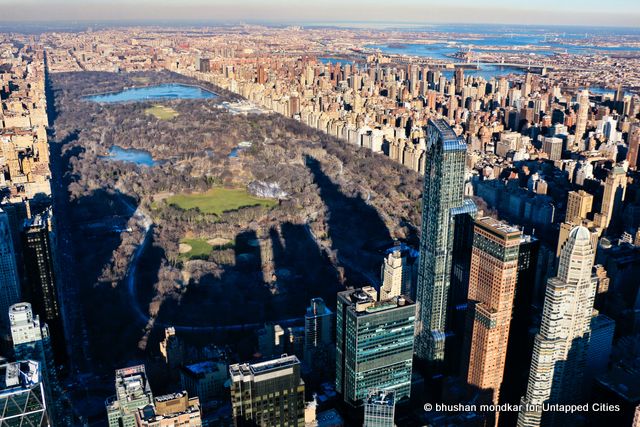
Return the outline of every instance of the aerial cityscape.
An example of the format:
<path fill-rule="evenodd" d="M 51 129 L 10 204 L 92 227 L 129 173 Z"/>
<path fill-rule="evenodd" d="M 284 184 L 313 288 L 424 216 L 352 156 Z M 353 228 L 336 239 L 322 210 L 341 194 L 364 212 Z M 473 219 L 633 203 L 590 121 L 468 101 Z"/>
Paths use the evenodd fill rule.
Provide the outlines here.
<path fill-rule="evenodd" d="M 564 5 L 542 0 L 535 7 L 494 0 L 482 4 L 467 0 L 455 5 L 407 0 L 397 6 L 372 0 L 322 3 L 224 1 L 0 0 L 0 426 L 216 427 L 607 426 L 640 427 L 640 5 L 611 0 L 604 11 L 601 2 L 569 0 Z"/>

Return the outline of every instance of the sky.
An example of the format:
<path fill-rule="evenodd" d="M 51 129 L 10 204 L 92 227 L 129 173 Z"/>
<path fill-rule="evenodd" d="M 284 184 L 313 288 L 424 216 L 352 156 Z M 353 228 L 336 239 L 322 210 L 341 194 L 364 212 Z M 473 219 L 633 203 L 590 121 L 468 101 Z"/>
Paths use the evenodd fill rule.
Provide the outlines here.
<path fill-rule="evenodd" d="M 490 23 L 640 27 L 640 0 L 540 0 L 456 0 L 452 1 L 434 0 L 201 0 L 0 0 L 0 21 L 106 21 L 181 20 L 248 22 L 320 22 L 353 21 L 362 22 L 371 21 L 429 23 Z"/>

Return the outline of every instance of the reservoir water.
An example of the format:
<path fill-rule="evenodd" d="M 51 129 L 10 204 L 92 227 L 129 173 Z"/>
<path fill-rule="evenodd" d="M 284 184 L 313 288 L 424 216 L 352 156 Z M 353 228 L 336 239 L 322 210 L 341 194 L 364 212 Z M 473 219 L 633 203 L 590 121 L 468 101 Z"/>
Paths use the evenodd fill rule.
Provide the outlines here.
<path fill-rule="evenodd" d="M 88 100 L 101 103 L 115 103 L 145 101 L 170 100 L 179 99 L 204 99 L 217 98 L 216 94 L 199 87 L 180 84 L 163 84 L 161 85 L 131 88 L 118 92 L 102 94 L 87 97 Z"/>

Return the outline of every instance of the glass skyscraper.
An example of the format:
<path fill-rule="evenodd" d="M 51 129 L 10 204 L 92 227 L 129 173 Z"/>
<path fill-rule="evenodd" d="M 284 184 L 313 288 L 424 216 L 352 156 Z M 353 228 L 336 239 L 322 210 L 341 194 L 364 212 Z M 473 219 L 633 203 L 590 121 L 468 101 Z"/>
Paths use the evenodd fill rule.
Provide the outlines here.
<path fill-rule="evenodd" d="M 361 406 L 373 390 L 382 389 L 394 392 L 397 401 L 410 397 L 415 319 L 415 304 L 403 295 L 383 301 L 377 301 L 377 291 L 370 286 L 361 289 L 349 290 L 338 293 L 336 316 L 336 389 L 343 397 L 345 402 L 352 406 Z"/>
<path fill-rule="evenodd" d="M 466 145 L 463 139 L 457 136 L 444 119 L 430 120 L 427 129 L 427 148 L 424 180 L 422 226 L 416 300 L 418 311 L 418 320 L 416 324 L 416 353 L 419 359 L 438 363 L 444 361 L 446 322 L 448 311 L 448 300 L 451 277 L 454 234 L 454 213 L 464 206 L 464 180 Z"/>

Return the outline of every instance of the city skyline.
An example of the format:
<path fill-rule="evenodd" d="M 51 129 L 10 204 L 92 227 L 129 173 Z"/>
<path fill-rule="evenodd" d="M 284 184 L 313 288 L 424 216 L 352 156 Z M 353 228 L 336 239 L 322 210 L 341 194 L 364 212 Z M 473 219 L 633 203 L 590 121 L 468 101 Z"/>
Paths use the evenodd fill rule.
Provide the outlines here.
<path fill-rule="evenodd" d="M 131 5 L 106 0 L 0 1 L 0 19 L 17 19 L 0 25 L 0 283 L 6 285 L 0 295 L 0 374 L 0 424 L 6 422 L 15 398 L 40 398 L 38 411 L 20 416 L 48 420 L 47 427 L 102 425 L 133 427 L 205 426 L 390 427 L 477 425 L 508 427 L 629 425 L 640 422 L 640 202 L 640 28 L 551 27 L 548 18 L 574 21 L 601 9 L 593 0 L 556 5 L 542 0 L 535 11 L 500 0 L 483 5 L 467 0 L 450 5 L 453 17 L 501 20 L 517 11 L 516 25 L 420 24 L 421 19 L 447 18 L 437 2 L 362 0 L 306 4 L 289 0 L 224 2 L 144 0 Z M 614 0 L 601 8 L 634 19 L 639 8 Z M 130 20 L 145 14 L 146 23 L 76 20 L 117 18 L 129 13 Z M 384 10 L 394 23 L 374 20 Z M 19 21 L 47 17 L 47 24 Z M 199 22 L 186 19 L 198 11 Z"/>
<path fill-rule="evenodd" d="M 505 0 L 496 0 L 481 6 L 470 0 L 463 0 L 452 5 L 441 2 L 407 0 L 393 6 L 393 13 L 389 14 L 389 5 L 379 0 L 356 0 L 345 4 L 336 0 L 303 6 L 290 0 L 276 0 L 267 4 L 251 0 L 206 2 L 199 0 L 189 0 L 176 5 L 166 0 L 139 0 L 133 4 L 129 2 L 102 0 L 83 2 L 76 0 L 55 1 L 31 0 L 20 2 L 13 0 L 1 0 L 0 5 L 4 12 L 0 22 L 111 21 L 165 21 L 232 22 L 297 23 L 303 24 L 324 23 L 360 23 L 368 22 L 423 25 L 436 24 L 511 24 L 547 25 L 637 27 L 640 23 L 640 6 L 621 0 L 614 0 L 608 3 L 608 11 L 603 11 L 601 3 L 594 0 L 565 2 L 561 5 L 551 0 L 540 1 L 535 7 L 519 7 Z"/>

